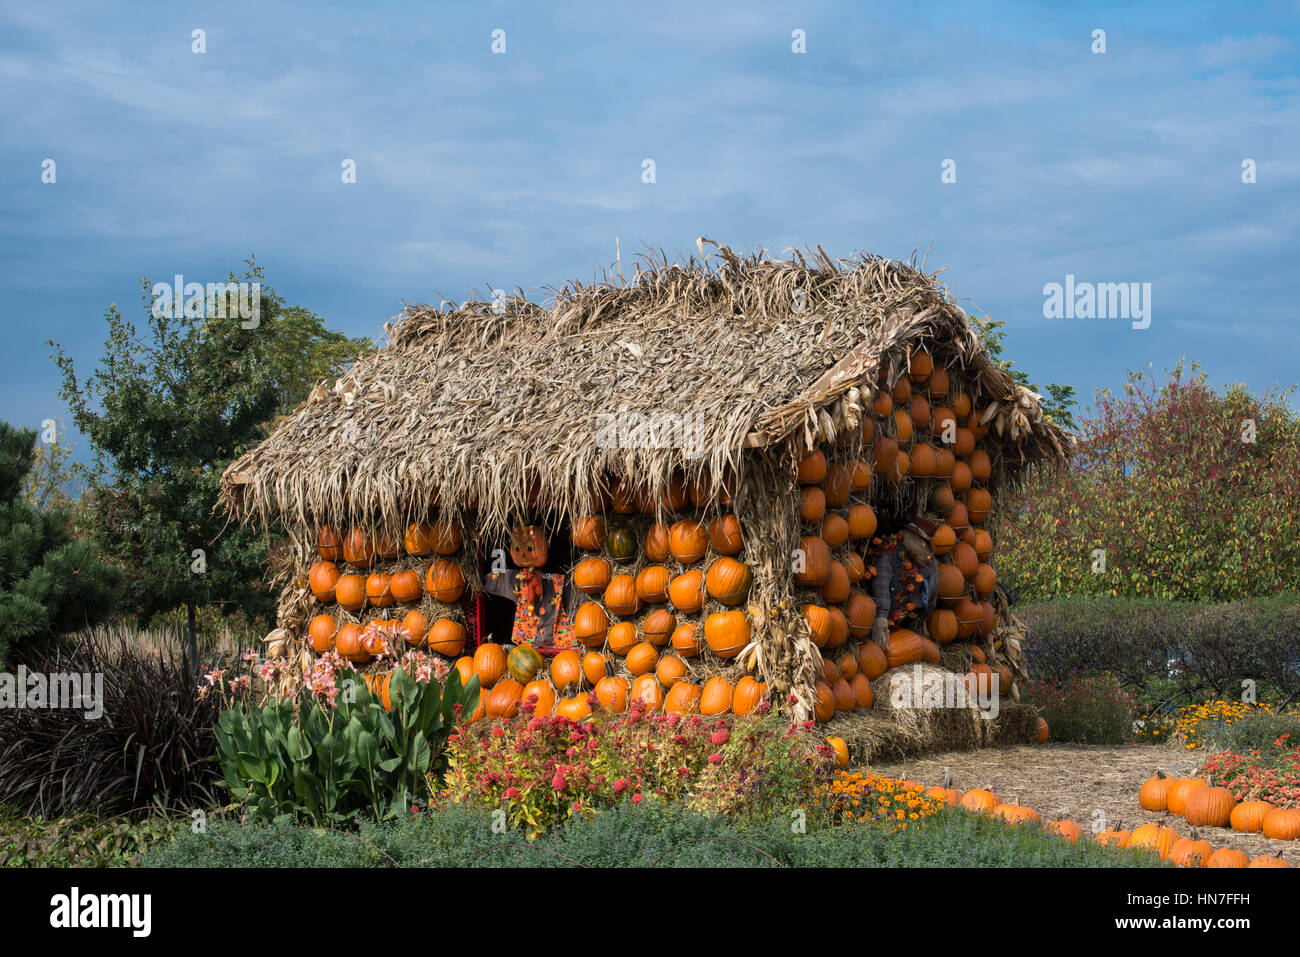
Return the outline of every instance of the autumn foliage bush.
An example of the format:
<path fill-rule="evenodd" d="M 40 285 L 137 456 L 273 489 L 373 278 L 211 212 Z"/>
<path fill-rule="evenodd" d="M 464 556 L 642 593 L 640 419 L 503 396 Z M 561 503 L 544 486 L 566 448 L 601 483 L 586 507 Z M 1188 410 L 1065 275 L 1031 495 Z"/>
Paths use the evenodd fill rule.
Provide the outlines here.
<path fill-rule="evenodd" d="M 1215 602 L 1300 590 L 1300 512 L 1294 506 L 1296 476 L 1300 474 L 1300 421 L 1283 394 L 1273 391 L 1256 397 L 1239 385 L 1216 391 L 1197 367 L 1178 365 L 1163 383 L 1133 373 L 1119 395 L 1099 392 L 1092 408 L 1079 420 L 1079 443 L 1069 470 L 1060 475 L 1039 475 L 1003 501 L 998 570 L 1022 601 L 1066 594 Z"/>
<path fill-rule="evenodd" d="M 1131 739 L 1135 707 L 1134 699 L 1120 684 L 1115 677 L 1107 673 L 1086 673 L 1073 675 L 1060 683 L 1032 680 L 1022 690 L 1022 700 L 1039 708 L 1041 715 L 1047 720 L 1053 740 L 1092 744 L 1121 744 Z"/>

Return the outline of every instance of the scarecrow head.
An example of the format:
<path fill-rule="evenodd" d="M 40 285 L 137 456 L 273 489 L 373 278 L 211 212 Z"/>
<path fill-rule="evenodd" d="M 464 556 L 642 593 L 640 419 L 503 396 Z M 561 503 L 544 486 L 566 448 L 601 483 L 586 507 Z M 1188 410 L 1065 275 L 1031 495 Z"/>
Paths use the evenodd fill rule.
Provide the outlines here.
<path fill-rule="evenodd" d="M 914 511 L 900 530 L 900 541 L 910 558 L 919 564 L 925 564 L 933 559 L 932 537 L 937 528 L 935 524 L 919 517 Z"/>
<path fill-rule="evenodd" d="M 519 568 L 540 568 L 544 566 L 548 557 L 547 539 L 543 527 L 532 525 L 519 525 L 512 530 L 510 550 L 512 559 Z"/>

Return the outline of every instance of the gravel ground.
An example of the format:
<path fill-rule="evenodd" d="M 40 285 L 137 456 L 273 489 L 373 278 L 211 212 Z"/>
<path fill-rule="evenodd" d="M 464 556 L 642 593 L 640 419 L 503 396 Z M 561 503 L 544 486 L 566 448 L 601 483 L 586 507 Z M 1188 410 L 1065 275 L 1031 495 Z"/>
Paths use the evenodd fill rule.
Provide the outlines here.
<path fill-rule="evenodd" d="M 963 790 L 981 787 L 990 788 L 1004 800 L 1019 798 L 1019 803 L 1037 810 L 1044 819 L 1071 818 L 1090 833 L 1093 821 L 1104 820 L 1104 827 L 1120 822 L 1129 828 L 1165 817 L 1162 813 L 1142 811 L 1136 797 L 1143 781 L 1160 769 L 1170 776 L 1189 776 L 1197 761 L 1169 746 L 1142 744 L 1103 746 L 1048 743 L 935 754 L 870 765 L 872 771 L 889 776 L 914 780 L 928 787 L 942 782 L 945 767 L 951 772 L 953 785 Z M 1300 842 L 1271 841 L 1258 835 L 1246 835 L 1227 829 L 1201 828 L 1199 836 L 1216 847 L 1236 847 L 1252 855 L 1280 853 L 1294 864 L 1300 864 Z M 1186 837 L 1192 831 L 1183 818 L 1171 815 L 1166 823 Z"/>

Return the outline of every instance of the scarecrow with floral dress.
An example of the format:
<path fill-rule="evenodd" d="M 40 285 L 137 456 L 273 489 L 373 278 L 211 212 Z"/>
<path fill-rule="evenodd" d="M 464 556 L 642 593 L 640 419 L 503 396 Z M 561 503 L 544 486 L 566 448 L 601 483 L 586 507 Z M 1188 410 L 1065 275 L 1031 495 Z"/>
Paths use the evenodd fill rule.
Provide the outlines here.
<path fill-rule="evenodd" d="M 510 554 L 516 570 L 494 571 L 484 575 L 483 592 L 512 601 L 516 607 L 512 636 L 512 644 L 527 644 L 539 649 L 546 648 L 560 649 L 576 646 L 572 625 L 572 614 L 577 595 L 564 574 L 543 572 L 549 553 L 544 529 L 533 525 L 516 527 L 512 532 Z"/>

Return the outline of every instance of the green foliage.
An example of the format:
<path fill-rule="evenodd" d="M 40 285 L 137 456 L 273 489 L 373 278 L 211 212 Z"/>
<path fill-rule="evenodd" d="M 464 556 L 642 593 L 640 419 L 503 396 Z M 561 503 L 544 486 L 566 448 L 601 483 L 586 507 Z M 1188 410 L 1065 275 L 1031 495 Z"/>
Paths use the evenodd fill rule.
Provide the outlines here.
<path fill-rule="evenodd" d="M 1300 512 L 1290 506 L 1300 465 L 1300 420 L 1282 395 L 1272 391 L 1257 398 L 1238 385 L 1216 392 L 1194 364 L 1188 371 L 1180 363 L 1164 383 L 1132 374 L 1120 398 L 1103 391 L 1084 422 L 1072 469 L 1067 474 L 1032 477 L 1021 490 L 1004 498 L 998 556 L 999 570 L 1021 599 L 1084 594 L 1194 601 L 1223 601 L 1300 590 Z"/>
<path fill-rule="evenodd" d="M 274 419 L 294 408 L 316 381 L 338 375 L 347 359 L 370 346 L 369 340 L 352 339 L 326 329 L 321 319 L 302 307 L 292 307 L 263 283 L 258 326 L 243 329 L 240 318 L 159 317 L 152 314 L 148 280 L 143 282 L 147 323 L 143 334 L 113 306 L 107 312 L 108 335 L 103 358 L 88 380 L 79 379 L 71 357 L 52 342 L 63 378 L 62 395 L 70 405 L 76 425 L 91 443 L 97 458 L 82 504 L 85 522 L 105 552 L 130 572 L 122 602 L 143 624 L 159 612 L 214 603 L 269 624 L 275 600 L 262 581 L 271 541 L 262 530 L 238 527 L 216 508 L 221 474 L 227 464 L 263 438 Z M 262 271 L 250 260 L 248 273 L 231 281 L 263 282 Z M 196 548 L 205 551 L 202 573 L 192 568 Z"/>
<path fill-rule="evenodd" d="M 1004 353 L 1005 320 L 993 320 L 988 315 L 982 318 L 968 314 L 968 320 L 975 330 L 977 336 L 995 363 L 1002 367 L 1018 383 L 1042 396 L 1041 405 L 1045 416 L 1067 431 L 1074 431 L 1077 427 L 1074 414 L 1077 408 L 1076 389 L 1071 385 L 1052 382 L 1048 384 L 1046 392 L 1029 380 L 1027 373 L 1014 367 L 1014 361 L 1001 358 Z"/>
<path fill-rule="evenodd" d="M 99 619 L 111 612 L 122 575 L 97 557 L 89 542 L 72 538 L 66 509 L 37 510 L 21 497 L 36 457 L 36 432 L 0 422 L 0 668 L 9 660 L 12 642 L 18 645 L 18 657 L 25 658 L 32 654 L 36 643 L 61 632 Z"/>
<path fill-rule="evenodd" d="M 90 815 L 48 820 L 25 818 L 0 810 L 0 867 L 135 867 L 142 863 L 146 850 L 155 846 L 166 846 L 185 826 L 185 821 L 153 815 L 139 822 L 118 818 L 106 820 Z"/>
<path fill-rule="evenodd" d="M 1074 674 L 1062 683 L 1052 683 L 1034 680 L 1027 683 L 1022 693 L 1022 702 L 1039 707 L 1042 716 L 1048 723 L 1052 740 L 1090 744 L 1121 744 L 1132 740 L 1135 711 L 1135 701 L 1112 674 L 1104 673 Z"/>
<path fill-rule="evenodd" d="M 1012 827 L 988 818 L 950 808 L 895 835 L 876 827 L 797 827 L 797 814 L 781 813 L 748 825 L 672 803 L 649 801 L 637 805 L 627 802 L 575 818 L 529 842 L 521 830 L 499 830 L 491 811 L 452 806 L 407 816 L 384 825 L 364 822 L 355 833 L 268 825 L 260 822 L 210 829 L 205 833 L 182 832 L 171 845 L 154 847 L 145 857 L 147 866 L 170 867 L 373 867 L 377 866 L 551 868 L 572 866 L 601 867 L 1153 867 L 1168 866 L 1153 854 L 1100 847 L 1088 839 L 1072 844 L 1030 826 Z"/>
<path fill-rule="evenodd" d="M 424 794 L 428 774 L 440 779 L 446 768 L 445 745 L 459 713 L 472 713 L 479 697 L 477 677 L 462 688 L 458 673 L 452 670 L 444 690 L 436 681 L 416 682 L 401 668 L 393 670 L 389 689 L 393 712 L 386 712 L 381 702 L 349 668 L 337 672 L 334 685 L 341 690 L 332 708 L 304 690 L 297 698 L 271 698 L 259 704 L 240 704 L 222 711 L 216 730 L 218 753 L 226 789 L 265 820 L 303 820 L 318 824 L 344 823 L 364 814 L 381 821 L 403 815 L 415 796 Z"/>
<path fill-rule="evenodd" d="M 29 661 L 31 669 L 48 675 L 71 674 L 95 676 L 101 681 L 91 686 L 100 707 L 70 708 L 0 708 L 0 803 L 32 816 L 63 817 L 85 814 L 123 814 L 137 819 L 155 807 L 188 808 L 212 803 L 217 781 L 212 729 L 219 710 L 214 699 L 200 700 L 186 671 L 163 655 L 146 652 L 133 640 L 114 648 L 88 643 L 72 649 L 56 646 L 52 655 Z"/>
<path fill-rule="evenodd" d="M 1193 702 L 1240 697 L 1248 680 L 1260 698 L 1300 696 L 1300 595 L 1281 595 L 1219 604 L 1202 604 L 1136 599 L 1071 597 L 1019 607 L 1016 613 L 1030 629 L 1027 669 L 1037 679 L 1061 686 L 1077 673 L 1109 672 L 1149 709 L 1165 710 L 1175 701 Z"/>

